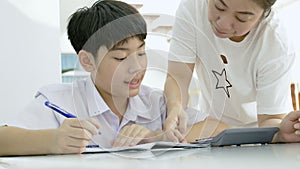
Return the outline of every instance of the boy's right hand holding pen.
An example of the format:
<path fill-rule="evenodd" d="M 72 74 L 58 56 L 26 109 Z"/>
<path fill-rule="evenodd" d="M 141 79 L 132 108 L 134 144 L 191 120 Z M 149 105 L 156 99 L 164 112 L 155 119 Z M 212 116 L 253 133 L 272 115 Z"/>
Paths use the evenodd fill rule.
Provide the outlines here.
<path fill-rule="evenodd" d="M 100 126 L 96 121 L 95 119 L 90 119 L 86 120 L 75 118 L 67 118 L 55 132 L 54 137 L 52 143 L 54 143 L 55 144 L 51 146 L 53 150 L 51 150 L 53 154 L 61 154 L 78 153 L 82 153 L 85 149 L 86 147 L 92 139 L 94 135 L 98 134 L 98 130 Z"/>
<path fill-rule="evenodd" d="M 101 134 L 98 130 L 100 127 L 96 120 L 91 118 L 86 120 L 77 118 L 76 116 L 70 113 L 56 105 L 46 100 L 45 105 L 46 106 L 52 109 L 53 111 L 66 117 L 66 118 L 61 125 L 59 129 L 56 130 L 54 135 L 55 135 L 53 143 L 54 143 L 53 148 L 51 151 L 54 154 L 59 154 L 78 153 L 82 153 L 85 149 L 86 147 L 92 139 L 94 135 L 99 134 Z"/>

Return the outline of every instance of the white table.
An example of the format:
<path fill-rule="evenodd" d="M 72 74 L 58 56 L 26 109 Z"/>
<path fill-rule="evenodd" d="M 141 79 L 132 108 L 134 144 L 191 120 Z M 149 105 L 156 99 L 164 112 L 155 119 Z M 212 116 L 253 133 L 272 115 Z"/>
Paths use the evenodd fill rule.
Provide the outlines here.
<path fill-rule="evenodd" d="M 149 152 L 151 151 L 135 152 L 109 153 L 88 154 L 70 155 L 29 156 L 11 157 L 4 157 L 0 158 L 0 168 L 25 169 L 29 168 L 38 169 L 63 169 L 67 168 L 74 169 L 98 169 L 102 168 L 123 169 L 165 169 L 163 168 L 177 169 L 181 168 L 188 169 L 208 169 L 212 168 L 219 169 L 225 168 L 250 169 L 266 168 L 275 169 L 300 169 L 300 143 L 294 143 L 292 144 L 279 144 L 261 145 L 221 147 L 204 148 L 165 152 L 161 151 Z"/>

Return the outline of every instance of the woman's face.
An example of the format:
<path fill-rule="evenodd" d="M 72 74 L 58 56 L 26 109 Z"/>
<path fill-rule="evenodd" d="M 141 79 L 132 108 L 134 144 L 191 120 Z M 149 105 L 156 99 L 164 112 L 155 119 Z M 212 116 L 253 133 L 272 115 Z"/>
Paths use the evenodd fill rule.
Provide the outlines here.
<path fill-rule="evenodd" d="M 256 27 L 260 21 L 264 12 L 264 10 L 254 2 L 251 0 L 209 0 L 209 4 L 208 17 L 210 23 L 213 31 L 216 36 L 220 38 L 229 38 L 234 41 L 242 41 L 250 31 L 252 29 Z"/>

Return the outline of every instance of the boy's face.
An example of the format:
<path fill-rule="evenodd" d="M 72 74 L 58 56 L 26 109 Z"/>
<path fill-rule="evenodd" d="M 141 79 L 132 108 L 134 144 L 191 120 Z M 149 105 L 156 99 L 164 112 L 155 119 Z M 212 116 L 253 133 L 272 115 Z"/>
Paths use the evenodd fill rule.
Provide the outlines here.
<path fill-rule="evenodd" d="M 147 64 L 147 58 L 145 52 L 145 42 L 138 39 L 139 38 L 129 38 L 125 43 L 115 46 L 106 53 L 104 57 L 99 56 L 101 52 L 101 47 L 98 56 L 100 59 L 98 65 L 96 72 L 92 73 L 92 78 L 94 79 L 95 85 L 102 96 L 105 97 L 106 95 L 110 96 L 119 97 L 132 97 L 137 95 L 146 70 Z"/>

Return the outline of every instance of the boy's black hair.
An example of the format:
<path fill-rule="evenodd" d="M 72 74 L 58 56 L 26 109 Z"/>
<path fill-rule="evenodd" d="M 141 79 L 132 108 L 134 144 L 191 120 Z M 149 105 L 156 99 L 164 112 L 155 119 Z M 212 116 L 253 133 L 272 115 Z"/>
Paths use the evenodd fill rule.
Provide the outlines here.
<path fill-rule="evenodd" d="M 99 48 L 104 45 L 107 49 L 111 49 L 114 46 L 120 43 L 126 42 L 127 38 L 136 37 L 143 41 L 147 35 L 147 28 L 146 23 L 144 19 L 138 11 L 132 6 L 126 3 L 120 1 L 108 0 L 99 0 L 93 4 L 91 8 L 85 7 L 78 9 L 75 13 L 70 16 L 70 20 L 67 27 L 68 37 L 73 47 L 77 53 L 81 50 L 85 50 L 92 53 L 96 57 Z"/>

